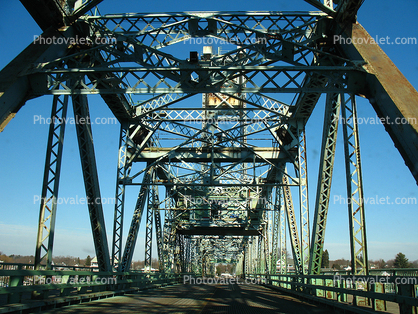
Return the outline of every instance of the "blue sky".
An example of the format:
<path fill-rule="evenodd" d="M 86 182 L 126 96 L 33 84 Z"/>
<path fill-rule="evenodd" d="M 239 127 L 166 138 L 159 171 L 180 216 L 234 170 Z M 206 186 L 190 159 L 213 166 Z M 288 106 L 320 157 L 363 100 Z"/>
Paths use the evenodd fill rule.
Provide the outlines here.
<path fill-rule="evenodd" d="M 28 102 L 0 135 L 0 198 L 0 250 L 8 254 L 34 254 L 39 206 L 34 200 L 41 190 L 48 126 L 34 123 L 35 115 L 49 117 L 52 97 L 43 97 Z M 418 189 L 413 178 L 382 125 L 361 124 L 360 131 L 365 198 L 388 198 L 392 201 L 398 198 L 418 197 Z M 418 260 L 418 211 L 418 205 L 371 204 L 366 206 L 367 234 L 370 259 L 391 259 L 399 252 L 403 252 L 411 260 Z M 282 11 L 315 10 L 303 1 L 234 1 L 212 2 L 180 1 L 176 2 L 156 1 L 149 2 L 105 0 L 100 7 L 101 13 L 150 12 L 171 12 L 205 10 L 230 11 Z M 376 7 L 376 1 L 366 1 L 358 15 L 359 21 L 373 37 L 418 37 L 416 17 L 418 13 L 418 3 L 414 0 L 403 1 L 396 4 L 388 0 L 381 0 Z M 88 215 L 86 206 L 62 204 L 58 209 L 54 255 L 70 255 L 83 257 L 94 254 Z M 30 43 L 41 31 L 19 1 L 3 1 L 0 13 L 0 68 L 2 68 Z M 94 125 L 93 130 L 102 198 L 114 198 L 119 126 L 115 125 Z M 60 190 L 60 197 L 84 197 L 84 190 L 74 126 L 67 125 Z M 328 219 L 325 243 L 332 259 L 349 258 L 348 223 L 347 209 L 345 205 L 331 202 Z M 324 102 L 322 101 L 315 110 L 307 126 L 309 192 L 312 222 L 317 180 Z M 418 45 L 381 45 L 383 49 L 415 88 L 418 88 Z M 340 131 L 336 157 L 331 201 L 340 195 L 346 196 L 342 133 Z M 98 96 L 89 97 L 91 117 L 110 117 L 111 113 Z M 375 117 L 375 113 L 367 100 L 358 98 L 359 117 Z M 113 211 L 113 205 L 104 205 L 104 210 L 109 243 L 111 242 Z M 134 259 L 143 259 L 143 230 L 141 230 Z M 127 231 L 135 199 L 131 197 L 128 201 L 125 229 Z M 132 186 L 128 192 L 133 196 L 137 193 Z"/>

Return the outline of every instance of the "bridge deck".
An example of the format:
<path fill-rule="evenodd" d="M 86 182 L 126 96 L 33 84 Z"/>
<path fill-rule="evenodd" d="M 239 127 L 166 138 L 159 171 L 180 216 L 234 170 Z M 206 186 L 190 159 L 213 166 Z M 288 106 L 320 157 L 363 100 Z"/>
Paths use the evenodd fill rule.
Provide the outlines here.
<path fill-rule="evenodd" d="M 279 293 L 263 286 L 255 285 L 233 284 L 235 285 L 176 285 L 145 291 L 140 293 L 130 294 L 95 301 L 78 305 L 74 305 L 48 311 L 43 313 L 165 313 L 235 313 L 239 314 L 252 313 L 330 313 L 330 309 L 325 308 L 299 300 L 293 297 Z"/>

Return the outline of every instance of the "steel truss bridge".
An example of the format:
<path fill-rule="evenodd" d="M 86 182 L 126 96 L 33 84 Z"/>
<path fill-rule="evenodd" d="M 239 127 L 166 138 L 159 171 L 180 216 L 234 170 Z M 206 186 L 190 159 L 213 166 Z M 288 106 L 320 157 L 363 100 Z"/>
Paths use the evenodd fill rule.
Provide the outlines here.
<path fill-rule="evenodd" d="M 60 288 L 60 296 L 69 296 L 72 288 L 64 279 L 76 276 L 118 278 L 119 284 L 91 284 L 92 291 L 120 291 L 134 287 L 166 284 L 177 280 L 184 273 L 208 277 L 215 275 L 215 263 L 234 263 L 236 273 L 243 278 L 260 278 L 277 288 L 289 290 L 306 298 L 318 298 L 342 305 L 350 295 L 355 306 L 369 299 L 374 309 L 378 309 L 387 301 L 399 303 L 402 313 L 411 313 L 418 304 L 412 285 L 399 285 L 396 294 L 388 295 L 379 284 L 361 288 L 347 285 L 344 275 L 338 285 L 332 285 L 332 276 L 320 274 L 338 128 L 343 133 L 348 204 L 352 275 L 369 276 L 361 162 L 357 121 L 356 96 L 367 97 L 380 118 L 416 120 L 408 124 L 385 124 L 386 129 L 414 177 L 418 182 L 417 92 L 378 46 L 370 43 L 372 38 L 355 19 L 362 0 L 319 1 L 305 0 L 320 11 L 310 12 L 197 12 L 101 15 L 93 14 L 91 10 L 102 1 L 20 0 L 43 31 L 42 35 L 0 72 L 0 122 L 2 131 L 28 99 L 48 95 L 53 96 L 34 265 L 20 265 L 18 269 L 2 269 L 0 275 L 9 278 L 10 287 L 0 289 L 10 303 L 21 302 L 25 291 L 43 297 L 52 289 Z M 89 200 L 101 200 L 87 96 L 98 93 L 120 123 L 120 140 L 117 170 L 113 233 L 108 243 L 101 201 L 89 202 L 88 209 L 99 272 L 80 270 L 57 271 L 52 264 L 55 224 L 63 144 L 70 97 L 74 115 L 86 195 Z M 319 171 L 314 216 L 309 218 L 305 126 L 320 99 L 325 101 Z M 159 264 L 157 273 L 136 273 L 130 269 L 141 223 L 146 225 L 145 269 L 151 269 L 152 248 L 156 246 Z M 176 55 L 178 44 L 199 39 L 228 42 L 233 48 L 228 51 L 213 51 L 211 46 L 204 46 L 202 56 L 192 50 L 187 60 Z M 126 221 L 125 197 L 128 186 L 136 186 L 138 197 L 131 220 Z M 64 282 L 57 286 L 41 285 L 39 279 L 61 276 Z M 292 275 L 287 272 L 286 250 L 292 251 L 295 270 Z M 23 286 L 23 281 L 33 275 L 35 285 Z M 286 248 L 286 233 L 290 238 L 291 248 Z M 122 237 L 124 228 L 130 228 L 126 239 Z M 334 43 L 336 34 L 345 40 Z M 80 293 L 86 291 L 76 285 Z"/>

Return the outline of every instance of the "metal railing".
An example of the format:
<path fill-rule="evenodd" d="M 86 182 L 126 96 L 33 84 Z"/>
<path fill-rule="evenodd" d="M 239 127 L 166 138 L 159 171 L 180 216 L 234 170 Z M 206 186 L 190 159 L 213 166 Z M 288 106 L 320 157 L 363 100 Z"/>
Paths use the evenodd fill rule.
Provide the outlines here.
<path fill-rule="evenodd" d="M 34 270 L 33 265 L 25 264 L 7 264 L 3 263 L 0 267 L 0 314 L 12 311 L 20 311 L 33 308 L 44 309 L 56 307 L 62 305 L 77 303 L 95 299 L 105 298 L 126 293 L 173 284 L 181 283 L 184 274 L 170 274 L 155 272 L 147 273 L 138 271 L 124 272 L 101 272 L 96 268 L 92 268 L 72 266 L 56 266 L 54 270 Z"/>
<path fill-rule="evenodd" d="M 0 313 L 12 311 L 20 311 L 33 308 L 43 309 L 119 295 L 130 292 L 172 284 L 181 283 L 185 274 L 146 273 L 138 271 L 122 272 L 100 272 L 96 267 L 87 267 L 55 265 L 53 270 L 34 270 L 33 264 L 22 264 L 0 263 Z M 393 269 L 371 270 L 369 276 L 351 276 L 348 271 L 326 272 L 320 275 L 272 274 L 253 274 L 245 276 L 252 282 L 267 285 L 273 288 L 297 295 L 299 297 L 313 300 L 346 310 L 349 305 L 352 312 L 365 313 L 369 311 L 392 311 L 394 306 L 398 305 L 400 313 L 417 313 L 418 301 L 418 269 Z"/>
<path fill-rule="evenodd" d="M 347 309 L 349 305 L 352 312 L 365 313 L 369 311 L 387 311 L 390 302 L 392 311 L 396 303 L 399 307 L 399 313 L 418 313 L 418 269 L 385 269 L 383 270 L 372 270 L 368 276 L 358 275 L 351 275 L 346 272 L 330 272 L 319 275 L 287 275 L 275 274 L 271 275 L 261 274 L 253 274 L 245 276 L 254 282 L 269 286 L 276 289 L 294 294 L 300 297 L 318 301 L 339 308 Z M 383 276 L 381 272 L 385 272 Z"/>

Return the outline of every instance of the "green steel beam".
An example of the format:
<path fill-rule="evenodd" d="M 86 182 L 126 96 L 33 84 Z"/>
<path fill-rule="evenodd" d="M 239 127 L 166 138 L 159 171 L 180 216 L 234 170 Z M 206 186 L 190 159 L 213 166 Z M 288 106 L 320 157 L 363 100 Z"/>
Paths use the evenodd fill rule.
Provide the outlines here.
<path fill-rule="evenodd" d="M 325 233 L 328 209 L 330 196 L 336 144 L 340 109 L 341 105 L 341 94 L 328 94 L 327 96 L 325 112 L 322 145 L 316 198 L 311 247 L 310 256 L 310 261 L 309 274 L 320 274 L 323 249 L 324 245 Z"/>
<path fill-rule="evenodd" d="M 297 274 L 303 274 L 302 264 L 302 255 L 299 234 L 297 228 L 297 223 L 295 214 L 294 209 L 292 195 L 288 183 L 287 170 L 286 173 L 283 177 L 283 191 L 284 203 L 287 215 L 288 225 L 291 242 L 294 261 L 295 270 Z"/>
<path fill-rule="evenodd" d="M 364 203 L 363 184 L 360 151 L 359 132 L 358 125 L 357 108 L 354 95 L 350 95 L 347 99 L 342 100 L 342 111 L 343 131 L 346 169 L 347 189 L 347 200 L 349 216 L 349 227 L 351 255 L 351 271 L 353 275 L 369 275 L 368 257 L 366 235 L 366 227 Z"/>
<path fill-rule="evenodd" d="M 122 244 L 123 224 L 125 200 L 125 188 L 126 190 L 125 181 L 129 173 L 128 156 L 129 125 L 126 121 L 121 124 L 118 158 L 117 175 L 114 217 L 112 248 L 112 267 L 115 269 L 119 269 L 122 255 Z"/>
<path fill-rule="evenodd" d="M 271 263 L 270 270 L 271 274 L 275 274 L 276 272 L 277 267 L 276 266 L 279 259 L 279 248 L 280 242 L 279 244 L 280 234 L 280 195 L 278 191 L 280 187 L 277 187 L 275 192 L 275 203 L 273 215 L 272 238 L 272 242 Z"/>
<path fill-rule="evenodd" d="M 148 183 L 152 182 L 151 181 L 151 174 L 152 168 L 150 168 L 144 175 L 142 183 L 137 200 L 134 211 L 131 223 L 126 242 L 125 246 L 122 260 L 120 268 L 121 271 L 128 271 L 130 268 L 136 243 L 141 221 L 142 220 L 142 216 L 146 201 L 149 188 Z"/>
<path fill-rule="evenodd" d="M 164 258 L 165 258 L 163 251 L 163 240 L 162 229 L 160 212 L 159 208 L 154 208 L 154 218 L 156 234 L 157 249 L 159 266 L 159 271 L 161 272 L 165 272 L 165 262 Z"/>
<path fill-rule="evenodd" d="M 298 152 L 297 165 L 296 169 L 298 174 L 299 188 L 300 223 L 301 237 L 300 236 L 301 252 L 301 266 L 303 274 L 307 274 L 309 266 L 310 244 L 310 236 L 309 211 L 308 188 L 307 156 L 306 151 L 306 135 L 304 125 L 300 122 L 297 129 L 298 137 Z"/>
<path fill-rule="evenodd" d="M 111 268 L 109 251 L 102 205 L 102 200 L 100 192 L 98 176 L 94 148 L 87 98 L 85 95 L 75 95 L 72 97 L 73 103 L 74 115 L 75 121 L 86 121 L 86 123 L 76 123 L 76 128 L 82 169 L 87 199 L 89 200 L 88 207 L 95 249 L 100 271 L 110 271 Z M 82 84 L 80 81 L 75 84 Z"/>
<path fill-rule="evenodd" d="M 152 240 L 153 227 L 154 221 L 153 223 L 154 214 L 155 213 L 158 200 L 157 196 L 158 190 L 157 186 L 151 185 L 148 191 L 148 200 L 146 212 L 146 217 L 145 248 L 145 271 L 150 273 L 152 265 L 152 246 L 153 238 Z M 156 178 L 154 168 L 151 168 L 151 183 L 155 182 Z"/>
<path fill-rule="evenodd" d="M 65 123 L 67 115 L 68 100 L 68 96 L 61 97 L 55 96 L 53 102 L 49 132 L 43 182 L 40 203 L 40 211 L 35 258 L 34 264 L 36 269 L 40 268 L 42 262 L 46 260 L 46 265 L 47 269 L 51 269 L 52 265 L 52 259 L 53 245 L 55 230 L 55 224 L 61 167 L 62 155 L 64 141 L 65 127 Z"/>
<path fill-rule="evenodd" d="M 280 218 L 279 216 L 280 232 L 280 270 L 279 274 L 287 274 L 287 252 L 286 229 L 286 205 L 284 204 L 283 187 L 278 187 L 277 197 L 279 197 L 279 212 Z"/>
<path fill-rule="evenodd" d="M 33 90 L 37 88 L 38 82 L 25 75 L 26 70 L 30 67 L 31 64 L 36 64 L 45 62 L 65 56 L 67 49 L 67 45 L 63 44 L 40 44 L 41 41 L 50 38 L 63 36 L 68 38 L 74 35 L 73 28 L 69 27 L 64 31 L 60 32 L 51 30 L 46 31 L 38 38 L 38 42 L 34 42 L 25 49 L 4 68 L 0 71 L 0 131 L 2 131 L 19 110 L 25 103 L 29 99 L 33 97 Z"/>

